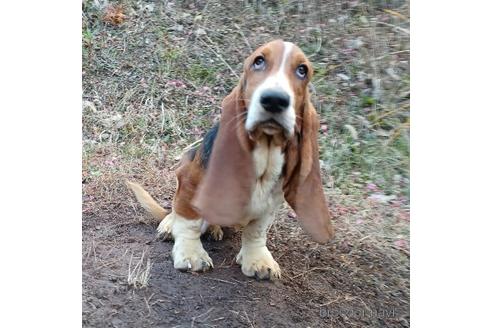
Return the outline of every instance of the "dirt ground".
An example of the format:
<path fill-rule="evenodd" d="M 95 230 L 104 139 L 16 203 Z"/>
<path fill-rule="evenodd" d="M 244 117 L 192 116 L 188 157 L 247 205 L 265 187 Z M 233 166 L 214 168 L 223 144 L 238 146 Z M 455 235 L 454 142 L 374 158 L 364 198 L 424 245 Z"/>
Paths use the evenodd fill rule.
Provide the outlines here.
<path fill-rule="evenodd" d="M 408 4 L 404 1 L 161 1 L 128 1 L 120 1 L 121 10 L 104 1 L 85 1 L 83 7 L 83 221 L 83 327 L 408 327 L 410 319 L 409 304 L 409 227 L 408 162 L 400 157 L 403 137 L 408 134 L 409 66 Z M 258 281 L 244 276 L 234 259 L 240 248 L 240 233 L 226 228 L 223 241 L 213 241 L 204 235 L 204 245 L 215 265 L 213 271 L 197 274 L 175 271 L 171 256 L 172 243 L 156 239 L 156 228 L 123 184 L 125 177 L 140 183 L 169 210 L 175 186 L 173 169 L 183 148 L 201 137 L 219 116 L 221 100 L 237 82 L 243 60 L 250 50 L 266 41 L 280 37 L 291 40 L 300 45 L 314 63 L 316 70 L 313 96 L 321 117 L 322 172 L 327 197 L 334 219 L 336 238 L 327 245 L 315 244 L 303 232 L 289 208 L 281 208 L 269 233 L 268 246 L 282 270 L 282 279 L 275 281 Z"/>
<path fill-rule="evenodd" d="M 234 259 L 240 247 L 240 234 L 229 229 L 225 230 L 224 241 L 212 241 L 204 235 L 204 246 L 216 265 L 212 271 L 199 274 L 184 273 L 174 269 L 171 256 L 172 243 L 155 239 L 155 225 L 146 223 L 146 217 L 127 193 L 127 202 L 112 205 L 103 212 L 94 213 L 90 210 L 84 211 L 83 226 L 84 261 L 83 266 L 83 323 L 85 327 L 281 327 L 346 327 L 409 326 L 409 264 L 406 250 L 395 246 L 391 240 L 382 245 L 380 238 L 392 238 L 391 232 L 364 235 L 364 231 L 354 232 L 352 218 L 362 204 L 352 208 L 331 201 L 331 208 L 335 215 L 336 239 L 328 245 L 318 245 L 310 241 L 286 210 L 282 212 L 269 234 L 268 245 L 283 271 L 281 280 L 272 282 L 255 280 L 244 276 Z M 386 225 L 388 220 L 397 227 L 405 222 L 407 213 L 391 206 L 368 203 L 364 210 L 371 212 L 367 218 Z M 133 268 L 142 254 L 152 262 L 148 287 L 137 289 L 129 286 L 127 282 L 130 258 L 133 258 Z"/>

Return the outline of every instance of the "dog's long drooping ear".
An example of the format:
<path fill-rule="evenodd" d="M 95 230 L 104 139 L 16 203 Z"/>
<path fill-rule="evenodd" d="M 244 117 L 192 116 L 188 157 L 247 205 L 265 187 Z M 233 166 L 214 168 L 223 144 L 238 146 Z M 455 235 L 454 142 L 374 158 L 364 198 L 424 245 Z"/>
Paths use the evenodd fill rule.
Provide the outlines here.
<path fill-rule="evenodd" d="M 319 121 L 316 112 L 307 95 L 302 115 L 301 131 L 295 145 L 288 147 L 286 152 L 287 160 L 287 166 L 286 168 L 287 178 L 284 184 L 284 195 L 286 200 L 296 213 L 303 229 L 310 234 L 315 241 L 322 243 L 326 242 L 334 236 L 334 230 L 332 226 L 330 213 L 327 206 L 322 184 L 319 163 L 319 154 L 317 137 L 319 126 Z"/>
<path fill-rule="evenodd" d="M 238 86 L 223 100 L 221 117 L 217 136 L 214 142 L 208 167 L 194 199 L 193 204 L 208 223 L 228 226 L 236 224 L 243 218 L 251 194 L 254 181 L 254 166 L 248 137 L 244 125 L 246 117 L 246 110 L 241 95 L 240 85 Z"/>

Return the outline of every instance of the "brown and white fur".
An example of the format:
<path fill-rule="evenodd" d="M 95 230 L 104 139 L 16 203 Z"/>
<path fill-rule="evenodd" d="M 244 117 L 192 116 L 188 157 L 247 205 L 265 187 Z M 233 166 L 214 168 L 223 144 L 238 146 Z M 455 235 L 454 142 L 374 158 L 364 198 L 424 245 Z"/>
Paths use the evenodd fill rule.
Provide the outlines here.
<path fill-rule="evenodd" d="M 142 205 L 157 218 L 162 220 L 158 227 L 158 234 L 175 239 L 172 254 L 175 268 L 182 270 L 205 271 L 213 267 L 213 263 L 200 241 L 200 235 L 209 230 L 215 239 L 220 240 L 223 235 L 220 226 L 243 226 L 242 244 L 236 260 L 245 275 L 262 279 L 280 278 L 281 270 L 266 245 L 267 232 L 275 217 L 275 212 L 285 199 L 296 213 L 303 228 L 318 242 L 325 242 L 333 236 L 331 221 L 322 187 L 319 166 L 317 135 L 319 125 L 316 112 L 309 99 L 308 84 L 313 72 L 312 66 L 301 50 L 290 42 L 276 40 L 262 46 L 246 59 L 243 73 L 238 85 L 223 101 L 220 124 L 209 132 L 200 146 L 185 153 L 176 172 L 177 188 L 171 213 L 166 216 L 164 210 L 137 184 L 127 182 Z"/>

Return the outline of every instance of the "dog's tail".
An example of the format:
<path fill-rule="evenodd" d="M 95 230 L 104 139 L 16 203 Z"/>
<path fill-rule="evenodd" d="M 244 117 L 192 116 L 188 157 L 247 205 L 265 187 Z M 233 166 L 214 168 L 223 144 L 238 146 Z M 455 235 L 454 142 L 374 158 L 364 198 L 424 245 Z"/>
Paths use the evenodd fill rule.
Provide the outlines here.
<path fill-rule="evenodd" d="M 138 201 L 145 210 L 149 212 L 156 221 L 154 222 L 159 223 L 164 219 L 168 213 L 165 209 L 158 204 L 150 195 L 149 193 L 142 188 L 139 184 L 131 182 L 126 179 L 126 184 L 129 189 L 134 193 Z"/>

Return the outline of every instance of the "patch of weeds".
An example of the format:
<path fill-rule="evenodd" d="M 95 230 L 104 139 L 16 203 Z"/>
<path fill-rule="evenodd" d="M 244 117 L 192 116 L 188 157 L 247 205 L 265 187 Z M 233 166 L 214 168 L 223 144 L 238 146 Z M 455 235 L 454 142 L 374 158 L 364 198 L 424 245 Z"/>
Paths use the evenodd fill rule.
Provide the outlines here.
<path fill-rule="evenodd" d="M 89 59 L 92 55 L 94 46 L 94 33 L 88 27 L 82 30 L 82 52 L 84 60 L 84 62 Z"/>
<path fill-rule="evenodd" d="M 310 57 L 323 52 L 322 41 L 322 33 L 320 29 L 316 28 L 313 28 L 308 31 L 310 32 L 305 41 L 300 44 L 301 47 L 308 57 Z"/>
<path fill-rule="evenodd" d="M 161 73 L 164 74 L 177 73 L 176 71 L 177 63 L 181 57 L 182 55 L 182 51 L 180 48 L 176 47 L 166 47 L 160 50 L 160 59 L 162 60 L 161 65 Z"/>
<path fill-rule="evenodd" d="M 371 123 L 365 117 L 363 108 L 372 102 L 364 97 L 355 97 L 348 101 L 347 108 L 339 108 L 335 106 L 329 110 L 323 110 L 321 115 L 322 119 L 329 123 L 330 127 L 326 137 L 320 137 L 320 156 L 334 179 L 336 186 L 345 192 L 353 194 L 365 192 L 365 186 L 369 183 L 374 183 L 384 192 L 388 194 L 400 194 L 408 196 L 409 192 L 408 180 L 409 174 L 409 136 L 408 125 L 395 118 L 399 111 L 388 111 L 382 114 L 378 113 L 381 118 L 376 126 L 374 119 Z M 370 115 L 374 115 L 371 111 Z"/>
<path fill-rule="evenodd" d="M 194 63 L 187 69 L 186 74 L 187 78 L 191 79 L 199 84 L 208 84 L 214 82 L 217 72 L 214 68 L 215 67 L 209 67 L 205 66 L 200 63 Z"/>
<path fill-rule="evenodd" d="M 363 95 L 361 98 L 361 106 L 364 107 L 371 107 L 376 104 L 376 100 L 372 97 L 367 95 Z"/>
<path fill-rule="evenodd" d="M 87 47 L 90 47 L 92 44 L 94 38 L 94 34 L 93 33 L 89 28 L 85 28 L 82 32 L 83 41 L 83 45 Z"/>
<path fill-rule="evenodd" d="M 151 148 L 147 147 L 143 147 L 142 144 L 132 143 L 122 143 L 119 147 L 119 151 L 123 158 L 140 159 L 146 158 L 152 154 Z"/>
<path fill-rule="evenodd" d="M 146 117 L 142 116 L 134 116 L 132 120 L 123 126 L 120 130 L 120 138 L 123 142 L 123 140 L 131 140 L 132 137 L 142 139 L 146 132 L 148 132 L 147 129 L 148 123 Z"/>

